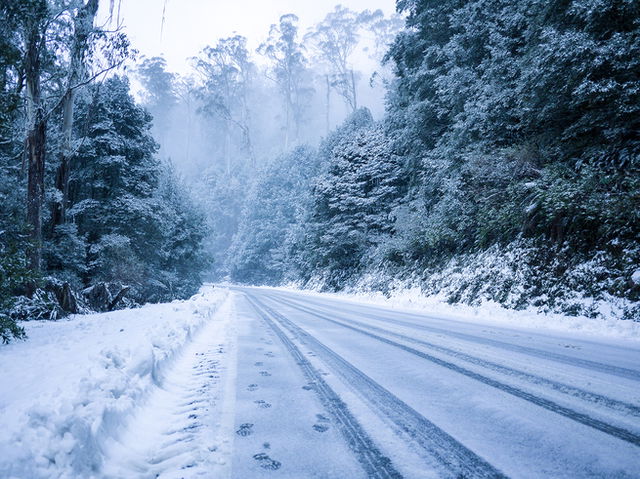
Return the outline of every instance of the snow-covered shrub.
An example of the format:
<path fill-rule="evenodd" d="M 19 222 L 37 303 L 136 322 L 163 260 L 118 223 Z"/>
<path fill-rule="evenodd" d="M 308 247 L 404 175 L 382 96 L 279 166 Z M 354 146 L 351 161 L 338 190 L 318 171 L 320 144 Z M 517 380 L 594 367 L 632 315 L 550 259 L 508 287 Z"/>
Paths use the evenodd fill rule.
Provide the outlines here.
<path fill-rule="evenodd" d="M 52 291 L 46 291 L 42 289 L 37 289 L 31 297 L 23 296 L 17 298 L 11 312 L 11 317 L 17 321 L 42 320 L 56 320 L 68 315 L 60 306 L 55 295 Z"/>
<path fill-rule="evenodd" d="M 277 284 L 293 272 L 295 260 L 290 252 L 294 238 L 303 241 L 304 233 L 299 230 L 303 227 L 301 217 L 309 200 L 311 183 L 319 168 L 320 163 L 317 153 L 309 147 L 299 146 L 263 170 L 250 191 L 248 197 L 248 203 L 241 216 L 237 233 L 234 238 L 229 254 L 228 266 L 232 280 L 252 283 Z"/>
<path fill-rule="evenodd" d="M 25 337 L 25 333 L 24 328 L 18 325 L 14 319 L 4 313 L 0 312 L 0 339 L 3 343 L 7 343 L 13 339 L 21 339 Z"/>
<path fill-rule="evenodd" d="M 16 323 L 16 319 L 12 315 L 12 311 L 15 305 L 16 295 L 27 282 L 33 280 L 28 268 L 28 264 L 25 247 L 26 241 L 19 235 L 12 237 L 4 231 L 0 231 L 0 338 L 5 344 L 13 338 L 24 338 L 24 330 Z"/>
<path fill-rule="evenodd" d="M 521 309 L 532 306 L 543 312 L 558 312 L 573 316 L 581 315 L 591 317 L 599 316 L 611 306 L 615 309 L 614 315 L 622 319 L 640 320 L 636 291 L 630 286 L 631 266 L 640 259 L 637 251 L 620 260 L 617 256 L 603 250 L 595 254 L 593 258 L 580 257 L 569 247 L 550 249 L 540 242 L 521 238 L 505 246 L 495 245 L 480 252 L 458 255 L 443 266 L 426 269 L 418 282 L 427 294 L 440 294 L 445 296 L 449 302 L 477 305 L 484 301 L 493 301 L 512 309 Z M 623 292 L 619 288 L 620 282 L 628 285 Z"/>

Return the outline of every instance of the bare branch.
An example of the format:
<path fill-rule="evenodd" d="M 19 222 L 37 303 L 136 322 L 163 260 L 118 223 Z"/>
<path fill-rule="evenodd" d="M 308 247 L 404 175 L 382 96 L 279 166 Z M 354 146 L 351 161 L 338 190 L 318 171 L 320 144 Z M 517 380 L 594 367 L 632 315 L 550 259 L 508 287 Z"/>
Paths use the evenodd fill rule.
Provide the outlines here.
<path fill-rule="evenodd" d="M 55 105 L 46 113 L 45 118 L 49 118 L 62 104 L 66 95 L 70 91 L 74 91 L 83 87 L 91 83 L 101 76 L 116 68 L 120 67 L 124 63 L 125 59 L 122 59 L 116 63 L 105 68 L 96 73 L 89 78 L 75 85 L 69 87 L 63 96 L 59 98 Z"/>

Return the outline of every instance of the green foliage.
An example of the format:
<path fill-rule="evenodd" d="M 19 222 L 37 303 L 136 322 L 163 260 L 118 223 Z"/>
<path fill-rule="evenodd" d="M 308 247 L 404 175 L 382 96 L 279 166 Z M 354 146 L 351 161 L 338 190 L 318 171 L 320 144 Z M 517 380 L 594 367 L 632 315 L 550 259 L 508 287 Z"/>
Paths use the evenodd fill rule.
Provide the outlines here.
<path fill-rule="evenodd" d="M 153 57 L 151 58 L 145 58 L 135 70 L 135 75 L 144 88 L 142 96 L 143 105 L 153 117 L 153 131 L 159 140 L 163 140 L 170 131 L 171 123 L 171 114 L 178 104 L 178 99 L 176 89 L 176 75 L 168 72 L 166 62 L 163 57 Z"/>
<path fill-rule="evenodd" d="M 402 169 L 399 158 L 391 152 L 388 139 L 379 125 L 375 124 L 368 110 L 359 110 L 321 146 L 321 157 L 324 168 L 314 184 L 310 209 L 308 213 L 304 247 L 299 249 L 306 260 L 302 262 L 305 266 L 301 273 L 304 280 L 319 275 L 323 276 L 327 287 L 334 288 L 355 277 L 375 261 L 376 251 L 391 230 L 390 213 L 402 193 Z"/>
<path fill-rule="evenodd" d="M 21 338 L 25 336 L 23 328 L 18 325 L 12 316 L 17 294 L 19 294 L 26 283 L 34 280 L 28 268 L 28 260 L 26 252 L 27 241 L 20 235 L 12 235 L 4 230 L 0 235 L 0 337 L 5 344 L 12 338 Z"/>
<path fill-rule="evenodd" d="M 60 280 L 67 282 L 75 288 L 80 288 L 82 285 L 82 280 L 86 275 L 88 271 L 87 264 L 87 249 L 88 247 L 85 236 L 79 234 L 77 225 L 73 223 L 65 223 L 55 227 L 54 230 L 45 245 L 44 255 L 45 269 L 49 274 L 54 276 Z"/>
<path fill-rule="evenodd" d="M 3 343 L 7 343 L 13 339 L 25 339 L 25 332 L 23 328 L 17 324 L 15 320 L 8 316 L 4 313 L 0 313 L 0 338 Z"/>
<path fill-rule="evenodd" d="M 231 280 L 259 284 L 278 284 L 292 275 L 291 241 L 300 225 L 309 194 L 310 184 L 318 169 L 318 158 L 315 152 L 307 147 L 299 147 L 280 158 L 265 170 L 248 195 L 247 206 L 241 217 L 240 223 L 229 254 L 229 268 Z"/>
<path fill-rule="evenodd" d="M 612 274 L 620 274 L 613 258 L 636 243 L 640 227 L 637 204 L 639 199 L 640 119 L 640 8 L 636 2 L 601 2 L 594 0 L 555 1 L 551 2 L 492 0 L 442 2 L 401 0 L 397 6 L 408 13 L 408 30 L 398 36 L 386 58 L 394 63 L 397 77 L 388 97 L 387 127 L 397 150 L 404 153 L 412 180 L 408 196 L 395 211 L 396 222 L 389 243 L 390 258 L 400 264 L 441 265 L 452 257 L 515 241 L 522 236 L 532 238 L 551 249 L 568 248 L 563 261 L 577 261 L 603 249 Z"/>
<path fill-rule="evenodd" d="M 91 89 L 79 103 L 77 112 L 79 147 L 71 162 L 71 171 L 68 215 L 77 227 L 78 242 L 86 242 L 84 283 L 89 284 L 94 281 L 119 282 L 141 285 L 149 275 L 153 252 L 160 248 L 160 219 L 154 193 L 158 185 L 159 163 L 154 157 L 156 145 L 149 133 L 151 118 L 146 111 L 135 105 L 129 93 L 128 83 L 118 78 L 111 78 L 103 84 Z"/>
<path fill-rule="evenodd" d="M 159 275 L 158 280 L 167 287 L 167 292 L 161 297 L 154 298 L 158 300 L 186 299 L 196 293 L 202 283 L 201 272 L 209 268 L 210 262 L 204 251 L 204 241 L 210 232 L 203 212 L 195 206 L 193 201 L 187 191 L 186 185 L 178 178 L 171 165 L 166 165 L 161 173 L 159 187 L 156 193 L 156 197 L 162 206 L 161 223 L 162 245 L 160 254 L 158 271 Z"/>
<path fill-rule="evenodd" d="M 220 172 L 210 172 L 205 177 L 200 187 L 206 191 L 200 191 L 200 196 L 206 209 L 209 220 L 210 233 L 205 241 L 205 249 L 211 264 L 211 274 L 214 279 L 220 279 L 228 276 L 228 252 L 233 242 L 234 236 L 238 230 L 241 216 L 243 212 L 243 204 L 246 199 L 249 180 L 248 176 L 242 172 L 238 174 L 228 174 Z"/>
<path fill-rule="evenodd" d="M 201 215 L 196 209 L 171 167 L 162 165 L 155 157 L 157 146 L 150 133 L 152 118 L 144 109 L 136 105 L 129 92 L 128 81 L 113 77 L 92 88 L 79 101 L 77 112 L 77 126 L 78 148 L 71 162 L 68 215 L 72 222 L 56 227 L 48 245 L 46 258 L 49 271 L 75 285 L 86 287 L 102 282 L 132 286 L 128 296 L 137 302 L 162 301 L 187 297 L 196 292 L 201 283 L 200 273 L 206 266 L 202 251 L 202 242 L 206 233 Z"/>
<path fill-rule="evenodd" d="M 52 320 L 56 320 L 68 315 L 68 312 L 63 311 L 55 295 L 52 291 L 47 291 L 39 288 L 29 297 L 25 296 L 21 296 L 16 299 L 11 311 L 11 318 L 15 321 Z"/>
<path fill-rule="evenodd" d="M 296 142 L 299 138 L 301 125 L 305 118 L 305 113 L 313 90 L 310 86 L 310 80 L 307 65 L 308 61 L 305 55 L 304 48 L 298 39 L 298 17 L 292 13 L 281 16 L 278 24 L 273 24 L 270 29 L 269 37 L 257 50 L 271 62 L 272 74 L 276 81 L 283 99 L 285 114 L 285 149 L 289 148 L 289 138 L 291 134 Z"/>
<path fill-rule="evenodd" d="M 361 27 L 363 27 L 366 14 L 360 14 L 338 4 L 329 14 L 306 35 L 305 39 L 312 42 L 320 61 L 324 63 L 329 73 L 327 79 L 331 78 L 330 84 L 344 100 L 347 107 L 354 112 L 357 108 L 357 93 L 356 74 L 351 67 L 350 57 L 358 45 Z"/>
<path fill-rule="evenodd" d="M 68 88 L 83 84 L 95 72 L 117 64 L 129 54 L 129 43 L 122 32 L 109 32 L 86 25 L 90 33 L 76 29 L 81 8 L 95 6 L 98 2 L 53 2 L 46 0 L 27 0 L 19 2 L 0 1 L 0 185 L 0 336 L 3 341 L 24 335 L 16 320 L 53 319 L 86 309 L 78 291 L 104 281 L 117 293 L 121 286 L 130 286 L 130 297 L 119 304 L 184 298 L 194 293 L 200 285 L 200 272 L 207 266 L 201 250 L 205 233 L 202 218 L 175 174 L 156 159 L 157 146 L 150 132 L 152 119 L 148 112 L 134 103 L 127 81 L 117 77 L 76 90 L 75 117 L 71 118 L 74 131 L 68 148 L 61 132 L 66 133 L 61 106 Z M 42 107 L 47 117 L 44 187 L 48 204 L 42 205 L 43 241 L 28 241 L 30 230 L 26 224 L 26 185 L 24 139 L 29 113 L 25 75 L 29 70 L 38 72 L 31 80 L 41 82 Z M 174 79 L 164 71 L 162 60 L 152 59 L 142 66 L 140 75 L 165 95 L 148 100 L 157 111 L 171 107 L 175 97 L 169 87 Z M 44 249 L 42 279 L 29 271 L 25 252 L 42 245 Z M 57 213 L 62 199 L 68 170 L 70 174 L 66 220 Z M 25 42 L 35 35 L 43 40 L 31 43 L 36 50 L 25 54 Z M 58 168 L 72 151 L 69 168 Z"/>

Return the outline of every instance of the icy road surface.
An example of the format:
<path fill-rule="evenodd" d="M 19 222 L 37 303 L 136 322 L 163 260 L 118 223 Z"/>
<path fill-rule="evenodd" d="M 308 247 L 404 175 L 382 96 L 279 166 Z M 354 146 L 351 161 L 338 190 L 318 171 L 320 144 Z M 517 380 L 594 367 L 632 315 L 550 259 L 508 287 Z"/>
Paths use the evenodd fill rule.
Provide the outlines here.
<path fill-rule="evenodd" d="M 573 477 L 640 478 L 640 348 L 632 342 L 611 340 L 597 342 L 559 333 L 542 333 L 462 322 L 328 298 L 260 288 L 233 288 L 239 329 L 235 436 L 231 471 L 233 477 L 400 477 L 415 478 L 438 477 Z"/>

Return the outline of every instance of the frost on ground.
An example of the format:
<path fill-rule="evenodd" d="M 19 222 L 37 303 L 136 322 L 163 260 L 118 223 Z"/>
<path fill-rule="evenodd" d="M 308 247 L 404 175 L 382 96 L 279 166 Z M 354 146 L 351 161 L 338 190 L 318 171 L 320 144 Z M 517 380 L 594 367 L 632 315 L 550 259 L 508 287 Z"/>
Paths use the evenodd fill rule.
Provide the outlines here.
<path fill-rule="evenodd" d="M 103 468 L 104 456 L 114 438 L 123 434 L 130 420 L 148 400 L 152 400 L 167 383 L 175 380 L 168 365 L 178 365 L 200 334 L 208 329 L 215 333 L 214 325 L 224 315 L 216 313 L 228 295 L 227 290 L 205 287 L 201 293 L 188 300 L 108 313 L 77 317 L 57 322 L 36 322 L 27 324 L 28 340 L 0 347 L 0 425 L 0 478 L 25 478 L 92 477 Z"/>

